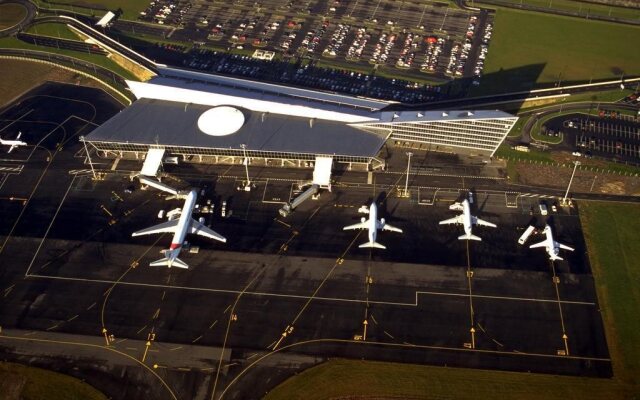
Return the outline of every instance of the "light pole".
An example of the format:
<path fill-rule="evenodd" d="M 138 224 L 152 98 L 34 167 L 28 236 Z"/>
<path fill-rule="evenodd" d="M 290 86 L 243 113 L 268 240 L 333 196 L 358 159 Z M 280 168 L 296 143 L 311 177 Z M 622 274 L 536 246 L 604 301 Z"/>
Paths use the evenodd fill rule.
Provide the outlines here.
<path fill-rule="evenodd" d="M 242 148 L 244 157 L 243 164 L 245 165 L 246 177 L 246 182 L 244 190 L 246 191 L 250 191 L 251 186 L 248 169 L 248 160 L 246 152 L 246 144 L 241 144 L 240 147 Z"/>
<path fill-rule="evenodd" d="M 407 152 L 406 155 L 408 156 L 408 160 L 405 185 L 404 193 L 404 197 L 409 197 L 408 186 L 409 174 L 410 168 L 411 156 L 414 154 L 411 152 Z"/>
<path fill-rule="evenodd" d="M 573 179 L 576 171 L 577 167 L 581 164 L 580 161 L 574 161 L 574 167 L 568 186 L 565 194 L 562 200 L 562 205 L 566 205 L 567 198 L 570 188 Z"/>

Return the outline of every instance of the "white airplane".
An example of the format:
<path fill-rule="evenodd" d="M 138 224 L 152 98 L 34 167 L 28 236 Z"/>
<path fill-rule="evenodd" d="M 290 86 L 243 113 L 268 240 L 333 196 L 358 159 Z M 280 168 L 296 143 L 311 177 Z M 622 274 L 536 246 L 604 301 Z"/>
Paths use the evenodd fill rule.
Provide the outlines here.
<path fill-rule="evenodd" d="M 26 142 L 18 140 L 21 136 L 23 132 L 19 132 L 15 140 L 5 140 L 0 138 L 0 144 L 3 145 L 10 146 L 9 151 L 8 149 L 7 153 L 11 153 L 13 150 L 19 146 L 26 146 L 27 144 Z"/>
<path fill-rule="evenodd" d="M 445 220 L 439 222 L 440 225 L 449 224 L 462 224 L 464 227 L 465 235 L 459 236 L 458 240 L 474 240 L 481 241 L 481 238 L 472 234 L 472 225 L 479 225 L 491 227 L 497 227 L 495 224 L 482 220 L 472 215 L 470 209 L 469 200 L 465 198 L 462 203 L 456 202 L 448 208 L 451 210 L 461 210 L 464 212 L 456 217 Z"/>
<path fill-rule="evenodd" d="M 197 198 L 197 190 L 191 190 L 187 196 L 179 218 L 150 227 L 133 233 L 133 237 L 144 235 L 169 232 L 174 233 L 170 248 L 164 251 L 165 258 L 150 263 L 150 266 L 167 266 L 170 268 L 174 266 L 187 269 L 188 265 L 178 258 L 182 246 L 187 233 L 190 233 L 199 235 L 223 242 L 227 239 L 207 227 L 201 222 L 197 221 L 192 218 L 192 214 Z"/>
<path fill-rule="evenodd" d="M 563 260 L 563 258 L 559 257 L 559 250 L 562 249 L 573 251 L 575 250 L 571 247 L 567 246 L 558 242 L 553 239 L 553 235 L 551 227 L 547 224 L 542 232 L 546 235 L 546 239 L 544 241 L 531 245 L 530 248 L 545 247 L 548 254 L 551 260 Z"/>
<path fill-rule="evenodd" d="M 369 214 L 369 219 L 362 217 L 360 223 L 344 227 L 343 230 L 368 229 L 368 235 L 369 241 L 358 246 L 361 248 L 373 248 L 386 249 L 386 247 L 376 242 L 377 231 L 378 229 L 402 233 L 403 231 L 386 223 L 384 218 L 377 220 L 377 206 L 373 201 L 368 209 L 364 206 L 358 211 Z"/>

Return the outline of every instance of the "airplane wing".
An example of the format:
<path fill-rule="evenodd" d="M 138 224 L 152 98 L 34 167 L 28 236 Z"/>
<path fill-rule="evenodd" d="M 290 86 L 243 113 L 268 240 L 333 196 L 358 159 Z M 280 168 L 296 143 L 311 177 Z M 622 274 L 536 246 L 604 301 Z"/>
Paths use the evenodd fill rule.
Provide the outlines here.
<path fill-rule="evenodd" d="M 195 234 L 226 243 L 226 238 L 207 227 L 196 220 L 192 219 L 190 226 L 190 233 Z"/>
<path fill-rule="evenodd" d="M 476 217 L 473 217 L 473 223 L 478 225 L 491 227 L 495 228 L 498 226 L 494 224 L 487 221 L 485 221 Z"/>
<path fill-rule="evenodd" d="M 348 230 L 363 229 L 367 229 L 368 227 L 367 222 L 368 224 L 368 220 L 363 222 L 347 226 L 344 227 L 343 230 Z"/>
<path fill-rule="evenodd" d="M 7 152 L 7 153 L 11 153 L 17 146 L 18 145 L 11 145 Z"/>
<path fill-rule="evenodd" d="M 137 236 L 153 234 L 159 233 L 174 232 L 179 221 L 180 220 L 177 219 L 166 222 L 132 233 L 133 237 Z"/>
<path fill-rule="evenodd" d="M 390 231 L 402 233 L 403 232 L 402 229 L 395 227 L 386 223 L 384 225 L 380 226 L 379 222 L 377 225 L 379 230 L 380 229 L 387 231 Z"/>
<path fill-rule="evenodd" d="M 19 139 L 20 139 L 20 138 L 22 134 L 22 133 L 20 130 L 16 138 L 16 140 Z"/>
<path fill-rule="evenodd" d="M 543 241 L 538 243 L 530 245 L 530 248 L 533 248 L 546 247 L 547 242 L 545 241 Z"/>
<path fill-rule="evenodd" d="M 462 224 L 463 222 L 463 216 L 461 215 L 448 219 L 444 220 L 439 222 L 440 225 L 449 224 Z"/>
<path fill-rule="evenodd" d="M 559 242 L 555 242 L 556 245 L 562 249 L 564 249 L 570 251 L 574 251 L 574 248 L 571 247 L 560 243 Z"/>

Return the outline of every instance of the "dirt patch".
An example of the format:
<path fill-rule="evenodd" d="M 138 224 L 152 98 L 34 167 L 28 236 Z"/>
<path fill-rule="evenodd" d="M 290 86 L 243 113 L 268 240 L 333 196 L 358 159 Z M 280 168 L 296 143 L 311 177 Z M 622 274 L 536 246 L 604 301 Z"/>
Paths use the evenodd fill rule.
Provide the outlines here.
<path fill-rule="evenodd" d="M 578 170 L 574 177 L 571 188 L 571 192 L 576 193 L 593 193 L 626 195 L 640 195 L 640 178 L 636 177 L 587 171 Z M 531 164 L 527 163 L 517 163 L 513 167 L 517 181 L 522 184 L 534 186 L 542 186 L 566 189 L 572 174 L 573 168 Z"/>

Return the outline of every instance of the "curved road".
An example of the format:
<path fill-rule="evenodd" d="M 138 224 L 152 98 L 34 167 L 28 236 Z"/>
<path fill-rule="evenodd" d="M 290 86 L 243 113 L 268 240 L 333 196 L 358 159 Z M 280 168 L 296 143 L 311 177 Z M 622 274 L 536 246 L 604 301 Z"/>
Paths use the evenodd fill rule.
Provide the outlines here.
<path fill-rule="evenodd" d="M 640 106 L 636 106 L 627 104 L 608 102 L 600 102 L 596 103 L 592 102 L 583 102 L 579 103 L 563 104 L 550 106 L 542 111 L 540 109 L 524 112 L 519 116 L 524 117 L 534 115 L 534 117 L 529 119 L 522 129 L 522 133 L 521 142 L 529 144 L 531 141 L 531 130 L 535 123 L 546 116 L 555 113 L 572 110 L 583 110 L 587 108 L 592 108 L 595 104 L 614 107 L 618 109 L 630 110 L 631 111 L 636 111 L 640 110 Z"/>

